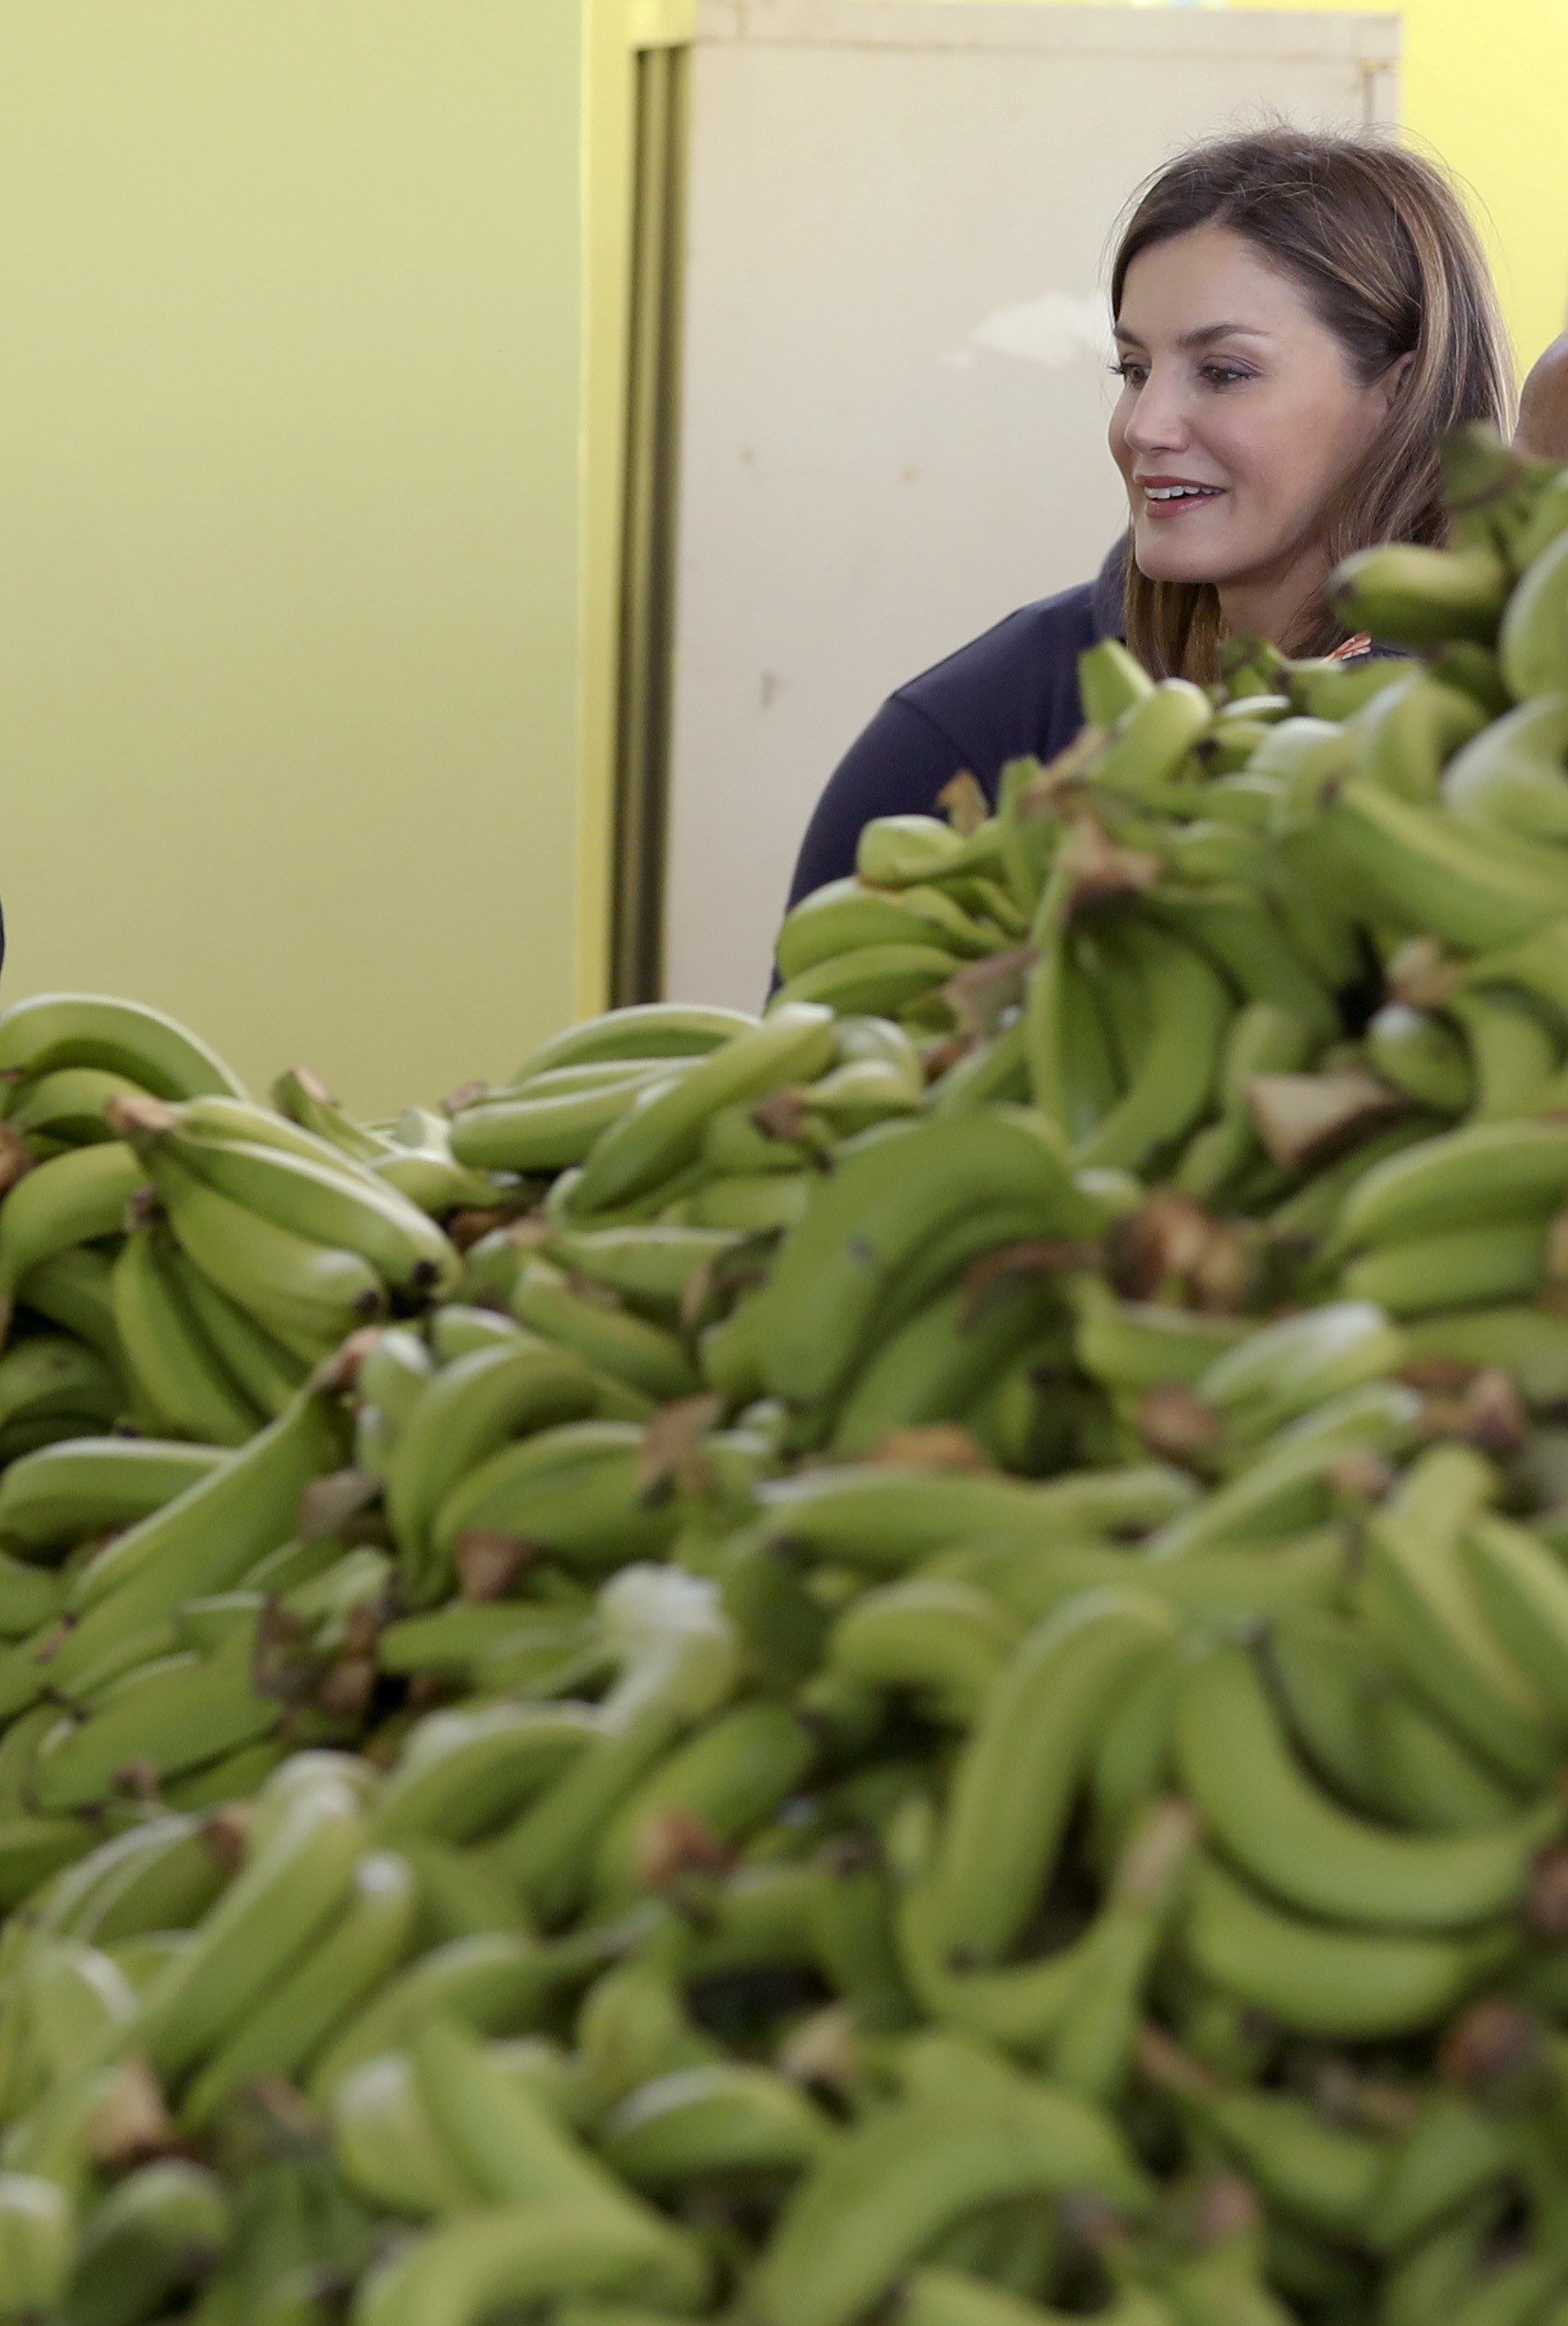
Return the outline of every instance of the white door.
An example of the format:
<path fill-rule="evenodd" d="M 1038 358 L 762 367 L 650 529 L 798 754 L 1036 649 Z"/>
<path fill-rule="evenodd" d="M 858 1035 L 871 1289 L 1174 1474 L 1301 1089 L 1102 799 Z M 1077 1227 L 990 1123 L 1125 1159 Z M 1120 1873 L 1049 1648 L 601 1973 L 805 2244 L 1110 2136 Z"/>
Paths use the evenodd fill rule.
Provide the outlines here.
<path fill-rule="evenodd" d="M 678 463 L 667 583 L 673 595 L 663 923 L 663 989 L 670 997 L 759 1007 L 783 897 L 805 822 L 833 765 L 886 693 L 1019 605 L 1090 577 L 1122 527 L 1124 501 L 1104 443 L 1109 404 L 1106 271 L 1115 220 L 1141 179 L 1195 134 L 1279 114 L 1298 122 L 1359 124 L 1392 116 L 1399 27 L 1394 17 L 970 4 L 970 0 L 700 0 L 697 38 L 686 63 L 686 257 L 680 284 Z"/>

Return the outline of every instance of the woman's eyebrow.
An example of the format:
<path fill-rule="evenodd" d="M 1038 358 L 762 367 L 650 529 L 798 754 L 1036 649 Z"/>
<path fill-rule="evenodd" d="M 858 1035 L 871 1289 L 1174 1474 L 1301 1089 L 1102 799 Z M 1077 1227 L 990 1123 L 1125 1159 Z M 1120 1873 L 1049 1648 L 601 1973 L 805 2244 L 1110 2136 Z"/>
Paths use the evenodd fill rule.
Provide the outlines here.
<path fill-rule="evenodd" d="M 1176 345 L 1185 350 L 1194 349 L 1221 338 L 1234 336 L 1269 337 L 1269 332 L 1238 322 L 1226 321 L 1204 326 L 1181 335 Z M 1144 343 L 1133 333 L 1118 324 L 1114 327 L 1114 336 L 1119 343 L 1142 347 Z"/>

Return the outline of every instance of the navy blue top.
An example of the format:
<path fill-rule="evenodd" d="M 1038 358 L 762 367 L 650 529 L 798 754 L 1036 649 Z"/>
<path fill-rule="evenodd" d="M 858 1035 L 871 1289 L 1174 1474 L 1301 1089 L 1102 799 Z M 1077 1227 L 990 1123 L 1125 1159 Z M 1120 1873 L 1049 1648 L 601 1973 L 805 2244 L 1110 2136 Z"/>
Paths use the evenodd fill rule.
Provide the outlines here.
<path fill-rule="evenodd" d="M 935 814 L 937 794 L 960 769 L 971 771 L 993 804 L 1001 767 L 1012 758 L 1032 754 L 1047 761 L 1071 742 L 1083 723 L 1077 667 L 1080 653 L 1105 636 L 1122 637 L 1126 536 L 1109 554 L 1096 580 L 1025 606 L 897 690 L 887 699 L 835 769 L 807 828 L 789 894 L 790 905 L 826 883 L 853 873 L 861 828 L 876 818 L 898 814 Z"/>

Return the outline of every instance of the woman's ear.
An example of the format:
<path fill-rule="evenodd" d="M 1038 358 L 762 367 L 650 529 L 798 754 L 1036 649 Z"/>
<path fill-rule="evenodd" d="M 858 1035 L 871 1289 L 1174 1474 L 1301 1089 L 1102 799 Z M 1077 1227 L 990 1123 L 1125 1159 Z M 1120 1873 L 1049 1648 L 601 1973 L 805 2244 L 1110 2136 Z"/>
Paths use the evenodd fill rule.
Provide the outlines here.
<path fill-rule="evenodd" d="M 1402 355 L 1390 365 L 1381 378 L 1379 385 L 1383 403 L 1385 415 L 1391 409 L 1402 387 L 1415 360 L 1415 350 Z"/>

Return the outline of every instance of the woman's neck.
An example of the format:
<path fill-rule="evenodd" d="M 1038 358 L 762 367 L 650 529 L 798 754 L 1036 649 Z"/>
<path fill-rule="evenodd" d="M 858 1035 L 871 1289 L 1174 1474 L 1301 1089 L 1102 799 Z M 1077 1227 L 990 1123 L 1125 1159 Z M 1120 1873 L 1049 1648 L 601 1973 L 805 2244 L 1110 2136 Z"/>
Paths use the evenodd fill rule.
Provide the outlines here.
<path fill-rule="evenodd" d="M 1315 548 L 1280 564 L 1216 585 L 1224 635 L 1251 635 L 1284 647 L 1309 615 L 1330 572 L 1330 562 L 1322 548 Z"/>

